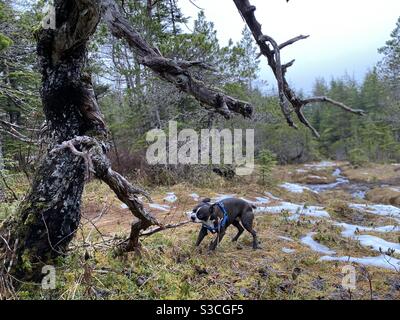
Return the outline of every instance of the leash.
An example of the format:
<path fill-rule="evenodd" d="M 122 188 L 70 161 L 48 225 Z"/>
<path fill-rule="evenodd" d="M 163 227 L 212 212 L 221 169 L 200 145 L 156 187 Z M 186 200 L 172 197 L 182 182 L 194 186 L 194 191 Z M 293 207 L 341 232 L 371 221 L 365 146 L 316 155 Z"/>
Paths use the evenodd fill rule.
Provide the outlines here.
<path fill-rule="evenodd" d="M 217 232 L 219 233 L 221 229 L 221 228 L 225 227 L 226 224 L 228 220 L 228 214 L 222 201 L 215 203 L 216 207 L 217 205 L 223 213 L 224 216 L 223 217 L 222 221 L 216 227 L 212 227 L 208 225 L 203 225 L 203 227 L 207 229 L 209 231 L 214 234 Z"/>

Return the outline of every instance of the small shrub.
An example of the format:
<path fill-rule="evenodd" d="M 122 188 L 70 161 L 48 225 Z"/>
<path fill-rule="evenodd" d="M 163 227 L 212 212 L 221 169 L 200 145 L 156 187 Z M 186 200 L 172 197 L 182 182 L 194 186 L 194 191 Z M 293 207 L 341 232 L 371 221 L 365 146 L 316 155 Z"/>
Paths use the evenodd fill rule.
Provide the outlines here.
<path fill-rule="evenodd" d="M 369 161 L 368 157 L 365 152 L 365 151 L 359 148 L 355 148 L 357 149 L 352 149 L 349 153 L 349 160 L 352 165 L 356 167 L 359 167 L 365 164 Z"/>
<path fill-rule="evenodd" d="M 258 159 L 260 166 L 260 171 L 261 177 L 260 181 L 262 185 L 268 184 L 271 180 L 270 181 L 271 176 L 271 172 L 277 162 L 275 155 L 269 150 L 265 149 L 260 152 Z"/>

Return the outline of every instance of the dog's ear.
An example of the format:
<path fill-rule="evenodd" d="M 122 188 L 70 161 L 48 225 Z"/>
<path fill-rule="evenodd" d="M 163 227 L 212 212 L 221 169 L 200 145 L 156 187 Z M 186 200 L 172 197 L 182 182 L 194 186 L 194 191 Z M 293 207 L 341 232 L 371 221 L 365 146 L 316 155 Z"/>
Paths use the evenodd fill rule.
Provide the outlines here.
<path fill-rule="evenodd" d="M 209 198 L 204 198 L 202 201 L 202 203 L 207 203 L 211 202 L 211 199 Z"/>

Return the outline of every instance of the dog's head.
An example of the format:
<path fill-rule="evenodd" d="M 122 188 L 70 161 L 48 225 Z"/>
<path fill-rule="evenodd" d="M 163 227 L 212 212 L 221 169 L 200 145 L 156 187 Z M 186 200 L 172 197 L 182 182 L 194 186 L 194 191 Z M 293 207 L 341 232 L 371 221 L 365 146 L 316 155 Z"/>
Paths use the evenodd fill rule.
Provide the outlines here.
<path fill-rule="evenodd" d="M 212 199 L 206 198 L 205 197 L 198 205 L 193 208 L 192 212 L 189 213 L 189 217 L 192 222 L 196 223 L 209 224 L 211 225 L 213 221 L 217 218 L 214 212 L 214 205 L 210 203 Z"/>

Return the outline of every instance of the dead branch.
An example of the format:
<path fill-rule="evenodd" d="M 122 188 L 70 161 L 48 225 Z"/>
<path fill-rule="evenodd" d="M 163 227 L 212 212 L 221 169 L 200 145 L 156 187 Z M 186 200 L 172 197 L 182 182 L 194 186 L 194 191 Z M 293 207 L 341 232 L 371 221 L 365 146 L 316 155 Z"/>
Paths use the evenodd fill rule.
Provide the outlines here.
<path fill-rule="evenodd" d="M 222 115 L 226 118 L 231 117 L 232 113 L 237 113 L 250 118 L 253 112 L 253 107 L 248 103 L 231 97 L 216 89 L 210 87 L 192 75 L 189 70 L 191 67 L 196 65 L 204 68 L 206 65 L 202 63 L 169 59 L 162 56 L 158 49 L 150 46 L 122 15 L 116 3 L 112 0 L 99 0 L 103 13 L 104 19 L 113 35 L 120 39 L 125 39 L 130 47 L 135 53 L 139 62 L 154 71 L 158 76 L 174 85 L 180 90 L 185 92 L 193 96 L 200 102 L 214 109 L 214 111 Z"/>
<path fill-rule="evenodd" d="M 11 126 L 7 126 L 0 122 L 0 132 L 2 132 L 9 135 L 14 138 L 22 142 L 32 144 L 38 144 L 35 140 L 31 139 L 18 131 L 13 127 Z"/>
<path fill-rule="evenodd" d="M 149 236 L 154 234 L 168 229 L 172 229 L 177 228 L 190 223 L 190 221 L 185 221 L 183 222 L 178 223 L 174 224 L 169 224 L 155 228 L 145 231 L 140 234 L 141 237 Z"/>
<path fill-rule="evenodd" d="M 308 36 L 301 35 L 291 39 L 279 45 L 276 42 L 272 37 L 263 34 L 261 25 L 257 20 L 254 13 L 257 8 L 250 4 L 249 0 L 233 0 L 239 12 L 245 21 L 252 33 L 260 49 L 260 55 L 264 55 L 267 59 L 268 63 L 274 74 L 278 84 L 279 98 L 281 110 L 290 126 L 296 127 L 291 117 L 291 112 L 295 113 L 299 121 L 311 130 L 315 137 L 319 137 L 317 130 L 312 126 L 303 113 L 303 107 L 309 104 L 317 102 L 327 102 L 346 111 L 362 116 L 365 112 L 362 110 L 355 110 L 341 103 L 325 97 L 316 97 L 303 100 L 296 95 L 289 85 L 285 77 L 285 74 L 288 68 L 293 65 L 294 61 L 284 64 L 281 63 L 281 59 L 280 50 L 300 40 L 308 38 Z"/>

